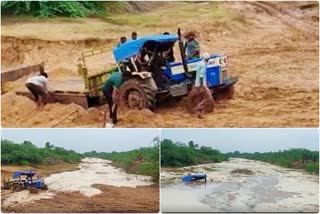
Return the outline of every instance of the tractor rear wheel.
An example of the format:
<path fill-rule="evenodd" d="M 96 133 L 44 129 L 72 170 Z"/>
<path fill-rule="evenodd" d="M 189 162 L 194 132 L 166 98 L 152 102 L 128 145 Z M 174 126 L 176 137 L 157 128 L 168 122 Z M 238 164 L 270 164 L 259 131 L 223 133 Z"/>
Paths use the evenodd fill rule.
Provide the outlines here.
<path fill-rule="evenodd" d="M 188 108 L 191 113 L 201 113 L 206 112 L 204 113 L 209 113 L 213 111 L 214 105 L 213 98 L 210 92 L 210 91 L 205 88 L 193 88 L 188 95 Z"/>
<path fill-rule="evenodd" d="M 218 89 L 216 89 L 214 90 L 213 95 L 214 99 L 218 101 L 223 100 L 232 99 L 232 98 L 234 94 L 235 88 L 234 90 L 234 85 L 230 85 L 224 88 Z"/>
<path fill-rule="evenodd" d="M 133 109 L 138 110 L 147 109 L 154 110 L 155 106 L 155 100 L 156 92 L 152 90 L 152 88 L 148 85 L 142 81 L 136 80 L 137 79 L 133 79 L 131 80 L 125 81 L 121 86 L 119 90 L 119 102 L 120 108 L 127 109 Z"/>
<path fill-rule="evenodd" d="M 17 184 L 13 184 L 12 189 L 13 192 L 19 192 L 23 190 L 24 189 L 23 184 L 21 184 L 15 183 Z"/>

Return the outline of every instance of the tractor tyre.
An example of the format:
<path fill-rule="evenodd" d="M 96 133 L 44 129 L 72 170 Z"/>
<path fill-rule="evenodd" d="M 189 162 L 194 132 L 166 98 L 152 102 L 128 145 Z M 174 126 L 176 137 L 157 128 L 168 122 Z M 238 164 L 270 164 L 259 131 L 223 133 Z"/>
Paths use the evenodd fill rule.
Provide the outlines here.
<path fill-rule="evenodd" d="M 120 108 L 125 109 L 133 109 L 137 110 L 148 109 L 153 110 L 155 109 L 156 99 L 156 92 L 152 90 L 152 88 L 148 85 L 142 81 L 140 81 L 136 79 L 130 79 L 132 80 L 125 81 L 121 86 L 119 90 L 119 99 L 118 101 Z"/>
<path fill-rule="evenodd" d="M 23 184 L 13 184 L 12 189 L 13 192 L 19 192 L 23 190 L 24 189 Z"/>
<path fill-rule="evenodd" d="M 214 103 L 213 98 L 209 90 L 206 89 L 208 88 L 193 88 L 188 95 L 188 109 L 191 113 L 195 114 L 196 113 L 204 113 L 202 112 L 208 113 L 212 112 L 214 107 Z"/>
<path fill-rule="evenodd" d="M 233 96 L 235 91 L 234 86 L 235 85 L 230 85 L 226 87 L 221 89 L 215 89 L 213 93 L 213 95 L 214 99 L 218 101 L 223 100 L 233 99 L 232 98 Z"/>
<path fill-rule="evenodd" d="M 43 185 L 41 188 L 41 190 L 48 190 L 48 186 L 47 185 Z"/>

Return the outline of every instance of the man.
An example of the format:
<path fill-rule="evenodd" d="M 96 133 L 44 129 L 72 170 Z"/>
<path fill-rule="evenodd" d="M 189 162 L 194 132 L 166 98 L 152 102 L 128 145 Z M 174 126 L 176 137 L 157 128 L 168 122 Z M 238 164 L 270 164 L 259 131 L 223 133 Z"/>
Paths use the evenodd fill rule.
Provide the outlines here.
<path fill-rule="evenodd" d="M 125 37 L 121 37 L 120 39 L 120 43 L 116 46 L 119 47 L 127 41 L 127 38 Z"/>
<path fill-rule="evenodd" d="M 48 93 L 49 95 L 48 84 L 48 76 L 46 72 L 43 71 L 39 74 L 41 75 L 31 77 L 26 80 L 25 85 L 32 94 L 34 98 L 34 100 L 37 106 L 37 109 L 41 111 L 42 110 L 44 105 L 47 101 Z"/>
<path fill-rule="evenodd" d="M 175 60 L 174 56 L 173 47 L 174 43 L 167 43 L 169 44 L 165 45 L 165 49 L 167 49 L 167 51 L 165 53 L 165 61 L 169 63 L 174 62 Z M 170 33 L 168 32 L 164 32 L 163 35 L 170 35 Z"/>
<path fill-rule="evenodd" d="M 195 40 L 196 36 L 195 32 L 191 31 L 185 36 L 187 40 L 185 43 L 186 56 L 187 60 L 198 58 L 200 57 L 200 46 L 199 42 Z"/>
<path fill-rule="evenodd" d="M 137 33 L 136 32 L 132 32 L 131 36 L 132 38 L 132 40 L 136 40 L 137 38 Z"/>
<path fill-rule="evenodd" d="M 207 79 L 206 75 L 207 69 L 207 64 L 209 60 L 210 55 L 208 53 L 204 53 L 203 55 L 203 59 L 202 61 L 198 63 L 196 70 L 196 74 L 195 85 L 196 88 L 203 87 L 207 87 Z"/>
<path fill-rule="evenodd" d="M 207 86 L 207 75 L 206 77 L 207 70 L 207 66 L 210 56 L 207 52 L 203 54 L 203 59 L 202 61 L 198 63 L 196 70 L 195 89 L 197 95 L 195 96 L 201 96 L 206 98 L 203 101 L 197 105 L 195 109 L 199 118 L 201 119 L 203 118 L 202 114 L 205 110 L 207 105 L 212 105 L 213 103 L 213 99 L 211 95 L 210 89 Z"/>
<path fill-rule="evenodd" d="M 118 98 L 119 88 L 122 83 L 123 79 L 123 75 L 122 72 L 119 71 L 112 74 L 105 83 L 103 89 L 103 93 L 107 100 L 108 105 L 109 109 L 109 118 L 112 119 L 112 126 L 118 122 L 117 117 L 117 108 Z"/>

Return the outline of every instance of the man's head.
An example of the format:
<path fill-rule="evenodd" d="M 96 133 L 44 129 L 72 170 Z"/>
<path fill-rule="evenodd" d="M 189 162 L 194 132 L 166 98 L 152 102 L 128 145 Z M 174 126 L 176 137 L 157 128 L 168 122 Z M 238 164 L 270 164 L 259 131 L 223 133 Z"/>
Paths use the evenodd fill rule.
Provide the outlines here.
<path fill-rule="evenodd" d="M 187 33 L 185 37 L 186 37 L 187 40 L 191 41 L 195 39 L 196 37 L 196 35 L 194 31 L 191 31 Z"/>
<path fill-rule="evenodd" d="M 211 56 L 207 53 L 203 53 L 202 57 L 205 62 L 209 62 L 208 61 L 210 57 Z"/>
<path fill-rule="evenodd" d="M 170 35 L 170 33 L 168 32 L 164 32 L 163 35 Z"/>
<path fill-rule="evenodd" d="M 48 74 L 45 72 L 41 72 L 40 75 L 46 77 L 44 78 L 48 78 Z"/>
<path fill-rule="evenodd" d="M 137 33 L 136 32 L 132 32 L 131 37 L 132 35 L 132 40 L 136 40 L 137 38 Z"/>
<path fill-rule="evenodd" d="M 127 38 L 125 37 L 121 37 L 120 39 L 120 43 L 123 44 L 127 41 Z"/>

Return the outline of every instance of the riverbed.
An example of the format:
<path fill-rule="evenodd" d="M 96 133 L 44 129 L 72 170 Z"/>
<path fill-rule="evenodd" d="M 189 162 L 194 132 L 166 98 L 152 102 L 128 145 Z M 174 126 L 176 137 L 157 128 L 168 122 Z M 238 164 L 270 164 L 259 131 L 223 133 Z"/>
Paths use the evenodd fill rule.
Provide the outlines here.
<path fill-rule="evenodd" d="M 77 170 L 53 174 L 45 178 L 45 182 L 48 186 L 49 191 L 40 191 L 39 194 L 30 194 L 28 190 L 24 190 L 20 192 L 11 193 L 6 195 L 3 203 L 3 207 L 10 207 L 20 205 L 20 204 L 33 202 L 42 199 L 49 199 L 54 197 L 59 192 L 69 193 L 74 192 L 78 192 L 87 197 L 91 197 L 102 193 L 102 191 L 94 186 L 94 184 L 110 185 L 116 187 L 130 187 L 147 186 L 153 184 L 151 176 L 145 176 L 132 174 L 128 174 L 121 169 L 112 166 L 111 161 L 95 158 L 84 158 L 79 165 Z"/>
<path fill-rule="evenodd" d="M 285 168 L 258 161 L 235 158 L 222 163 L 206 164 L 188 167 L 178 168 L 166 168 L 162 170 L 161 177 L 162 180 L 161 185 L 162 212 L 166 212 L 318 212 L 319 208 L 319 191 L 319 177 L 315 175 L 311 175 L 299 170 Z M 207 183 L 203 182 L 199 182 L 191 184 L 181 183 L 180 178 L 187 173 L 204 173 L 208 175 Z M 232 173 L 232 171 L 238 169 L 246 169 L 252 172 L 252 174 Z"/>

